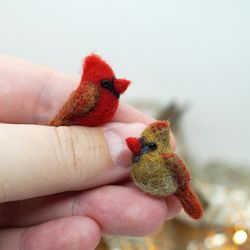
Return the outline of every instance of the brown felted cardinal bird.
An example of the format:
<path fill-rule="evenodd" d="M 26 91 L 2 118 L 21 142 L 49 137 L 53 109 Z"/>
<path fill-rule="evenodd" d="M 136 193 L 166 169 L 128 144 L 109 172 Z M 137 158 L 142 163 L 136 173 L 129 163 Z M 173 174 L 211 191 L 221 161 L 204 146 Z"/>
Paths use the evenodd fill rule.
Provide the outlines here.
<path fill-rule="evenodd" d="M 197 197 L 192 190 L 190 183 L 190 174 L 185 164 L 172 150 L 170 144 L 170 123 L 167 121 L 157 121 L 145 129 L 140 138 L 127 138 L 126 141 L 129 148 L 133 152 L 132 167 L 132 177 L 136 185 L 145 192 L 157 196 L 166 196 L 170 194 L 175 194 L 180 201 L 186 213 L 191 217 L 195 219 L 199 219 L 202 216 L 203 212 L 202 206 Z"/>
<path fill-rule="evenodd" d="M 98 56 L 93 53 L 85 58 L 82 77 L 79 85 L 77 89 L 73 91 L 69 98 L 59 112 L 50 123 L 51 126 L 73 125 L 94 126 L 98 126 L 110 121 L 117 109 L 119 101 L 120 94 L 126 91 L 130 81 L 123 79 L 117 79 L 113 71 L 109 65 Z"/>

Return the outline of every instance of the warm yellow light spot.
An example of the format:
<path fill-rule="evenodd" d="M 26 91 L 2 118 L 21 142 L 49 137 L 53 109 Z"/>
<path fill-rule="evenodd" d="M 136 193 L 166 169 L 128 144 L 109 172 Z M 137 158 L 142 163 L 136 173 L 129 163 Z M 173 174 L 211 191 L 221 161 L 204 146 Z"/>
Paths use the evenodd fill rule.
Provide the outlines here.
<path fill-rule="evenodd" d="M 155 246 L 151 245 L 151 247 L 150 245 L 148 249 L 151 250 L 157 250 Z"/>
<path fill-rule="evenodd" d="M 152 239 L 153 238 L 147 237 L 143 238 L 145 239 L 147 247 L 148 250 L 158 250 L 158 249 L 155 245 Z"/>
<path fill-rule="evenodd" d="M 232 238 L 233 242 L 238 245 L 244 244 L 246 241 L 248 236 L 246 232 L 243 230 L 240 230 L 236 231 Z"/>

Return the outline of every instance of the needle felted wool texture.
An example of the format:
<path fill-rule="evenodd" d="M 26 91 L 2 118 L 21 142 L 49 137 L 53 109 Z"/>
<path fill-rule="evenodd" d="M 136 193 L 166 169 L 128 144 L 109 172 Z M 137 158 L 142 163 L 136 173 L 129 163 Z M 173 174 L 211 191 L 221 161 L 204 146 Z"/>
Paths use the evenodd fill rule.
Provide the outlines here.
<path fill-rule="evenodd" d="M 203 209 L 199 200 L 192 190 L 190 183 L 191 177 L 189 172 L 183 160 L 172 151 L 170 144 L 170 123 L 167 121 L 157 121 L 148 126 L 143 132 L 140 138 L 127 138 L 126 141 L 129 148 L 133 154 L 132 167 L 131 175 L 133 180 L 138 187 L 147 193 L 156 196 L 166 196 L 173 193 L 180 201 L 186 213 L 191 217 L 198 220 L 203 214 Z"/>
<path fill-rule="evenodd" d="M 118 107 L 120 94 L 124 93 L 129 85 L 130 81 L 123 79 L 117 79 L 113 71 L 110 66 L 97 55 L 91 54 L 85 58 L 83 65 L 83 72 L 80 83 L 76 90 L 72 92 L 69 98 L 58 113 L 49 124 L 52 126 L 72 125 L 93 126 L 99 126 L 110 121 L 114 115 Z"/>

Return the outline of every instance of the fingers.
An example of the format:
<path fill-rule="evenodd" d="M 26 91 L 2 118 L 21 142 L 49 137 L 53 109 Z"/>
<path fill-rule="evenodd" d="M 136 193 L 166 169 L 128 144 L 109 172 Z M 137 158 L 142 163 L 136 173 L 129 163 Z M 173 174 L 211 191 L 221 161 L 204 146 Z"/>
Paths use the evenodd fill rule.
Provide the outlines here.
<path fill-rule="evenodd" d="M 180 210 L 172 211 L 168 211 L 168 206 L 164 200 L 162 199 L 152 197 L 143 193 L 139 190 L 134 188 L 117 186 L 115 189 L 113 186 L 106 186 L 101 188 L 90 191 L 82 197 L 80 197 L 74 201 L 74 213 L 77 215 L 85 214 L 95 219 L 102 228 L 105 233 L 112 234 L 130 235 L 137 236 L 147 235 L 155 231 L 165 220 L 169 218 L 168 212 L 172 217 L 174 213 L 176 216 Z"/>
<path fill-rule="evenodd" d="M 63 218 L 44 223 L 40 225 L 35 226 L 28 228 L 17 228 L 1 230 L 0 233 L 0 249 L 11 250 L 35 250 L 51 250 L 66 250 L 70 249 L 81 250 L 81 249 L 88 250 L 93 250 L 97 246 L 101 236 L 101 231 L 98 225 L 95 221 L 91 219 L 86 217 L 81 217 L 73 216 L 71 217 Z"/>
<path fill-rule="evenodd" d="M 167 196 L 165 199 L 166 205 L 167 203 L 168 213 L 167 218 L 168 220 L 172 219 L 177 216 L 177 214 L 181 211 L 182 207 L 181 203 L 180 202 L 176 196 L 174 195 L 169 195 L 171 196 Z"/>
<path fill-rule="evenodd" d="M 36 123 L 47 124 L 49 120 L 53 117 L 68 97 L 77 84 L 77 82 L 71 78 L 58 72 L 39 66 L 34 65 L 26 61 L 6 56 L 0 56 L 0 107 L 1 105 L 0 114 L 0 121 L 8 123 Z"/>
<path fill-rule="evenodd" d="M 34 65 L 26 61 L 6 56 L 0 55 L 0 121 L 7 123 L 20 123 L 47 124 L 57 113 L 72 92 L 78 85 L 78 81 L 73 79 L 70 77 L 44 67 Z M 125 103 L 120 103 L 119 107 L 114 117 L 113 121 L 124 123 L 134 123 L 139 122 L 147 125 L 155 120 L 138 110 Z M 172 147 L 175 148 L 175 142 L 172 134 Z"/>
<path fill-rule="evenodd" d="M 1 108 L 0 113 L 0 119 L 2 122 L 15 123 L 30 123 L 47 124 L 57 113 L 70 94 L 76 87 L 78 83 L 77 81 L 67 76 L 55 71 L 50 70 L 44 67 L 37 66 L 25 61 L 5 56 L 0 56 L 0 104 Z M 130 112 L 126 112 L 129 116 L 129 121 L 132 122 L 133 118 L 133 112 L 140 117 L 141 117 L 147 120 L 146 116 L 132 108 L 131 107 Z M 129 106 L 124 106 L 126 107 L 120 109 L 122 114 Z M 124 116 L 118 115 L 121 118 L 125 121 Z"/>
<path fill-rule="evenodd" d="M 7 123 L 20 123 L 47 124 L 57 113 L 72 92 L 78 85 L 78 81 L 73 79 L 70 77 L 44 67 L 34 65 L 26 61 L 6 56 L 0 55 L 0 121 Z M 143 123 L 147 125 L 155 120 L 140 111 L 125 103 L 120 103 L 119 107 L 112 121 L 124 123 Z M 172 135 L 173 148 L 175 148 L 175 143 L 173 135 Z"/>
<path fill-rule="evenodd" d="M 5 56 L 0 56 L 0 121 L 7 123 L 22 123 L 47 124 L 57 113 L 72 92 L 78 85 L 78 81 L 60 73 L 40 66 L 37 66 L 25 61 Z M 125 104 L 120 104 L 120 107 L 113 121 L 126 122 L 139 122 L 147 124 L 153 119 L 139 111 Z"/>
<path fill-rule="evenodd" d="M 152 232 L 162 224 L 164 220 L 173 218 L 180 212 L 181 206 L 179 202 L 174 196 L 170 196 L 165 199 L 158 199 L 143 193 L 135 187 L 127 187 L 110 185 L 83 192 L 59 194 L 55 196 L 49 196 L 41 198 L 32 199 L 24 201 L 7 203 L 0 206 L 0 227 L 6 227 L 15 226 L 22 227 L 36 224 L 62 217 L 75 215 L 76 216 L 87 216 L 95 220 L 100 226 L 104 233 L 130 235 L 146 235 Z"/>
<path fill-rule="evenodd" d="M 124 123 L 133 123 L 137 122 L 142 123 L 147 125 L 155 121 L 155 119 L 151 117 L 129 105 L 125 103 L 120 103 L 120 104 L 116 113 L 113 120 L 116 121 Z"/>
<path fill-rule="evenodd" d="M 112 182 L 117 181 L 129 175 L 129 167 L 131 159 L 131 154 L 125 144 L 125 139 L 129 136 L 139 136 L 145 125 L 139 124 L 128 124 L 112 123 L 103 128 L 74 127 L 52 127 L 33 125 L 15 125 L 9 126 L 3 123 L 0 127 L 0 155 L 1 159 L 0 164 L 1 173 L 0 180 L 0 202 L 23 199 L 67 191 L 80 190 Z"/>

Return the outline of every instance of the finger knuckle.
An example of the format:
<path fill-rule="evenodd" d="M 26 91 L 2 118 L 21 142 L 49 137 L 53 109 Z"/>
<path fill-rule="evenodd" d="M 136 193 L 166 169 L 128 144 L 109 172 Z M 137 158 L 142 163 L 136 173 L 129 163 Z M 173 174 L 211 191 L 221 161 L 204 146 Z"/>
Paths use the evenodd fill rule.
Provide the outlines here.
<path fill-rule="evenodd" d="M 95 135 L 96 132 L 88 131 L 88 129 L 76 127 L 63 127 L 65 126 L 55 128 L 56 132 L 55 134 L 56 146 L 55 153 L 59 168 L 60 172 L 67 181 L 77 181 L 80 177 L 83 182 L 83 176 L 87 182 L 87 180 L 91 171 L 87 170 L 92 168 L 91 167 L 97 160 L 100 156 L 100 146 Z"/>
<path fill-rule="evenodd" d="M 80 167 L 79 156 L 77 150 L 78 145 L 77 138 L 75 134 L 70 127 L 59 127 L 55 128 L 55 154 L 58 165 L 61 170 L 67 174 L 71 173 L 73 169 L 73 172 L 78 172 L 80 171 Z"/>

